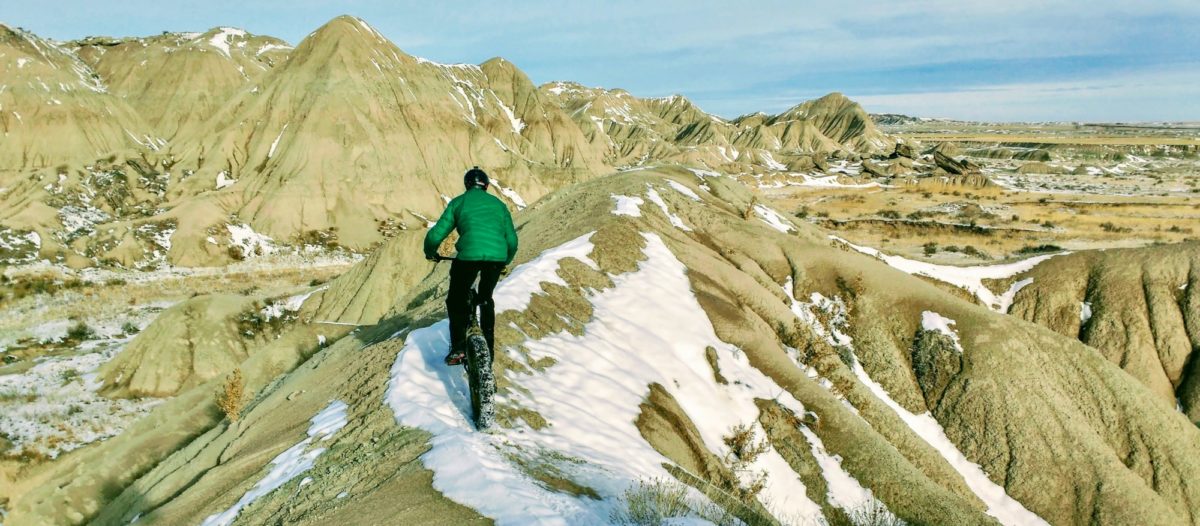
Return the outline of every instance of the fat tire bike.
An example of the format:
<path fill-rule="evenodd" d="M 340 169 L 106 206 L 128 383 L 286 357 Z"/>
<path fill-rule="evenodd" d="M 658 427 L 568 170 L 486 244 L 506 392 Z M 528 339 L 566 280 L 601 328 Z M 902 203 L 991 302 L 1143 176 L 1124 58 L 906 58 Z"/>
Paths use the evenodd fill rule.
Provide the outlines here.
<path fill-rule="evenodd" d="M 466 348 L 466 356 L 465 365 L 470 393 L 472 418 L 478 431 L 488 430 L 494 423 L 495 413 L 494 399 L 496 387 L 494 372 L 492 366 L 492 353 L 482 332 L 479 322 L 479 305 L 477 301 L 476 283 L 468 291 L 468 301 L 470 312 L 465 344 Z M 435 261 L 452 261 L 456 258 L 437 256 Z"/>

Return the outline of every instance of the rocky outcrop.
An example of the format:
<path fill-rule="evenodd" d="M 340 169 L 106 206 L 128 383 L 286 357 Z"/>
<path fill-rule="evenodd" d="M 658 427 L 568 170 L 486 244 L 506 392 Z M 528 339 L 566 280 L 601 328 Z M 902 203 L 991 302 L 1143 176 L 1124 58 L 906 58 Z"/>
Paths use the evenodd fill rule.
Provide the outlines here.
<path fill-rule="evenodd" d="M 958 176 L 979 173 L 980 169 L 979 165 L 967 159 L 956 159 L 938 150 L 933 155 L 936 166 L 949 174 Z"/>

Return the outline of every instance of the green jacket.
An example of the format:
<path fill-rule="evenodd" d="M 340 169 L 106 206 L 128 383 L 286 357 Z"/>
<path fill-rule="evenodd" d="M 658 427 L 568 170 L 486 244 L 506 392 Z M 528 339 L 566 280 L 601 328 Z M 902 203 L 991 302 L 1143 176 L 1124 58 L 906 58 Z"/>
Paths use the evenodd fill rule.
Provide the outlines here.
<path fill-rule="evenodd" d="M 424 241 L 424 250 L 426 257 L 432 257 L 450 232 L 457 228 L 460 236 L 456 244 L 458 259 L 469 261 L 490 261 L 510 264 L 516 253 L 518 242 L 511 215 L 503 202 L 483 189 L 472 188 L 450 201 L 438 221 L 428 231 Z"/>

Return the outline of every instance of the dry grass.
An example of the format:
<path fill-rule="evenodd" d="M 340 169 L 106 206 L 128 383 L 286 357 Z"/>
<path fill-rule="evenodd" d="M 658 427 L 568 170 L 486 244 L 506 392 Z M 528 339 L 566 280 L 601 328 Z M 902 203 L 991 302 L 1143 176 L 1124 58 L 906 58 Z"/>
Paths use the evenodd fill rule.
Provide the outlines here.
<path fill-rule="evenodd" d="M 917 140 L 930 143 L 943 142 L 1021 143 L 1058 144 L 1073 145 L 1200 145 L 1200 140 L 1194 138 L 1176 137 L 1100 136 L 1075 137 L 1025 134 L 939 133 L 902 133 L 897 135 L 904 138 Z"/>
<path fill-rule="evenodd" d="M 1200 212 L 1196 199 L 1187 197 L 1105 196 L 1016 192 L 983 193 L 965 190 L 954 192 L 933 192 L 902 188 L 872 189 L 821 189 L 794 187 L 771 192 L 772 204 L 782 212 L 800 214 L 856 244 L 882 248 L 887 252 L 935 262 L 976 264 L 1022 256 L 1017 252 L 1025 246 L 1055 245 L 1074 250 L 1105 247 L 1143 246 L 1155 243 L 1175 243 L 1197 238 L 1199 231 L 1189 225 L 1200 224 Z M 950 203 L 971 203 L 997 212 L 981 214 L 972 206 L 960 212 L 939 212 L 934 209 Z M 926 254 L 925 246 L 931 243 L 939 247 L 959 247 L 956 251 L 937 250 L 934 254 Z"/>
<path fill-rule="evenodd" d="M 232 372 L 219 393 L 216 402 L 218 407 L 226 416 L 230 422 L 235 422 L 239 419 L 245 403 L 244 381 L 240 367 Z"/>

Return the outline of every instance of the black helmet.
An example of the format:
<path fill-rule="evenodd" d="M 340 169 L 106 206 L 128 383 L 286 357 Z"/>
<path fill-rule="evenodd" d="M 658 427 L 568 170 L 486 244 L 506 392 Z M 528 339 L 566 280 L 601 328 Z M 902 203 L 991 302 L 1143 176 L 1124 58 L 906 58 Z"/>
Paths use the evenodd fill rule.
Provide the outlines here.
<path fill-rule="evenodd" d="M 464 178 L 464 185 L 466 189 L 470 189 L 474 187 L 480 187 L 486 190 L 490 184 L 490 181 L 487 174 L 477 166 L 475 166 L 465 173 Z"/>

